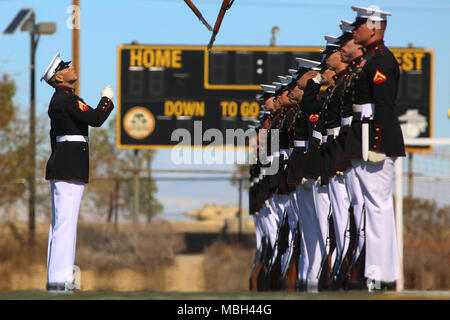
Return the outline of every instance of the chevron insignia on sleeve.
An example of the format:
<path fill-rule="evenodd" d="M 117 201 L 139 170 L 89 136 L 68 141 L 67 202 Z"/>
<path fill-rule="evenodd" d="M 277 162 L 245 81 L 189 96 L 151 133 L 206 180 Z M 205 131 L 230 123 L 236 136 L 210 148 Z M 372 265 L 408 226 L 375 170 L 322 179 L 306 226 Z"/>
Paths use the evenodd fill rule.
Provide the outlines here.
<path fill-rule="evenodd" d="M 78 106 L 81 111 L 83 111 L 83 112 L 88 110 L 88 106 L 85 104 L 80 100 L 78 100 Z"/>
<path fill-rule="evenodd" d="M 314 123 L 318 121 L 319 115 L 317 114 L 311 114 L 309 117 L 308 121 L 309 119 L 309 121 Z"/>
<path fill-rule="evenodd" d="M 377 69 L 373 79 L 373 83 L 376 84 L 380 84 L 386 81 L 387 79 L 387 77 Z"/>

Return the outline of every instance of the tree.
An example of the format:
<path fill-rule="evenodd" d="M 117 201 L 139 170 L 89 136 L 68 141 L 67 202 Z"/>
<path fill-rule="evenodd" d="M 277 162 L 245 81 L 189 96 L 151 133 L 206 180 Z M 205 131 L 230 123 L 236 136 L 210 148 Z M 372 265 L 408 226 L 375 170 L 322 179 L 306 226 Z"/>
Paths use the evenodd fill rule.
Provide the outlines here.
<path fill-rule="evenodd" d="M 443 289 L 448 288 L 450 281 L 448 274 L 448 266 L 450 262 L 450 206 L 439 207 L 435 201 L 423 199 L 411 198 L 404 198 L 404 246 L 405 286 L 417 289 Z M 434 279 L 434 288 L 427 287 L 424 280 L 427 273 L 433 275 Z"/>
<path fill-rule="evenodd" d="M 162 212 L 163 208 L 162 204 L 155 198 L 155 194 L 158 190 L 155 182 L 151 176 L 151 163 L 154 157 L 155 153 L 153 150 L 141 150 L 140 155 L 142 164 L 146 166 L 147 172 L 141 175 L 140 184 L 140 209 L 141 213 L 147 217 L 147 222 L 150 222 L 153 217 L 158 213 Z M 131 188 L 127 189 L 130 190 Z"/>
<path fill-rule="evenodd" d="M 16 92 L 16 87 L 14 81 L 10 80 L 8 74 L 3 74 L 0 83 L 0 104 L 2 107 L 2 111 L 0 114 L 0 129 L 5 129 L 14 117 L 15 113 L 15 108 L 12 100 Z"/>
<path fill-rule="evenodd" d="M 13 98 L 16 92 L 16 87 L 14 81 L 9 78 L 7 74 L 3 74 L 0 83 L 0 104 L 2 107 L 0 114 L 0 148 L 0 180 L 2 183 L 0 186 L 0 206 L 5 206 L 9 207 L 14 204 L 23 199 L 25 188 L 25 179 L 27 172 L 27 155 L 28 137 L 27 135 L 25 121 L 17 116 L 16 107 L 13 102 Z M 4 211 L 8 213 L 9 209 Z"/>

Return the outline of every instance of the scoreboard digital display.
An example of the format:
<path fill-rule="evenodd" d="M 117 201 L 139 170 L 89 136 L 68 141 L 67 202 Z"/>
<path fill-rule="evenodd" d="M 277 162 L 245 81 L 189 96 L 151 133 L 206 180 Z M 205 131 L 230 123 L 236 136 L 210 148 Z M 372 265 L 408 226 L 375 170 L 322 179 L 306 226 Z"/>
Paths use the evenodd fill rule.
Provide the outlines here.
<path fill-rule="evenodd" d="M 172 131 L 183 128 L 194 134 L 194 121 L 201 121 L 202 134 L 209 129 L 218 129 L 225 135 L 225 129 L 241 129 L 246 130 L 251 121 L 257 118 L 259 113 L 259 103 L 255 100 L 262 91 L 260 84 L 278 81 L 278 76 L 288 74 L 288 68 L 297 69 L 296 57 L 320 61 L 322 57 L 320 53 L 321 47 L 265 47 L 215 46 L 210 52 L 203 46 L 147 45 L 123 45 L 118 47 L 118 86 L 117 144 L 119 148 L 143 149 L 148 148 L 165 148 L 174 146 L 179 143 L 171 139 Z M 392 49 L 400 65 L 401 77 L 397 104 L 400 118 L 405 122 L 404 130 L 415 137 L 429 137 L 432 130 L 431 112 L 432 108 L 432 75 L 433 53 L 427 49 Z M 419 122 L 421 129 L 416 129 Z M 210 142 L 203 142 L 205 147 Z"/>

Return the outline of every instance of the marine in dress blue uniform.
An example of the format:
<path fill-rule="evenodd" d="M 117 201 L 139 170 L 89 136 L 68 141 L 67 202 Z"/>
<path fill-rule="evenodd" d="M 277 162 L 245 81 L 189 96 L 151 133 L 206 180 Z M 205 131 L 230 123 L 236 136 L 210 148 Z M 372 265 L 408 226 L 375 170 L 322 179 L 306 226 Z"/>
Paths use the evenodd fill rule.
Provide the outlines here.
<path fill-rule="evenodd" d="M 351 144 L 346 146 L 346 158 L 351 159 L 354 170 L 362 191 L 366 213 L 365 222 L 365 269 L 364 274 L 368 290 L 377 289 L 382 287 L 392 289 L 399 275 L 399 262 L 392 196 L 392 181 L 395 157 L 405 156 L 404 142 L 402 133 L 396 112 L 396 102 L 400 73 L 398 63 L 391 51 L 384 44 L 383 39 L 389 13 L 374 8 L 351 7 L 357 14 L 354 24 L 353 35 L 355 43 L 363 46 L 364 57 L 354 83 L 353 106 L 354 113 L 349 138 L 353 139 Z"/>
<path fill-rule="evenodd" d="M 46 178 L 51 184 L 52 218 L 49 234 L 47 262 L 47 290 L 55 292 L 73 291 L 76 287 L 73 282 L 74 278 L 73 274 L 76 244 L 76 236 L 78 213 L 85 184 L 89 182 L 89 159 L 88 126 L 100 127 L 106 120 L 114 108 L 113 99 L 114 94 L 112 89 L 108 86 L 101 91 L 101 97 L 100 101 L 95 109 L 87 105 L 84 100 L 75 94 L 74 85 L 78 78 L 74 68 L 70 66 L 70 62 L 62 61 L 59 52 L 53 59 L 41 78 L 56 89 L 49 104 L 48 114 L 51 122 L 50 139 L 52 151 L 46 167 Z"/>

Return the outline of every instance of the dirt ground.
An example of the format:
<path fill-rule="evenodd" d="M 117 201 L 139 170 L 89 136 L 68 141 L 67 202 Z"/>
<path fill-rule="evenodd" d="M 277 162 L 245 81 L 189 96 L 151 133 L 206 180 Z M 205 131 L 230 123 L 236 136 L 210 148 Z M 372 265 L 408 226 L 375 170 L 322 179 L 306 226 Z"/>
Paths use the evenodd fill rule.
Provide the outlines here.
<path fill-rule="evenodd" d="M 184 255 L 179 255 L 175 256 L 174 264 L 165 270 L 164 269 L 165 291 L 174 291 L 181 292 L 185 291 L 190 292 L 201 292 L 205 290 L 205 281 L 204 258 L 204 254 L 193 254 L 191 255 L 188 254 Z"/>
<path fill-rule="evenodd" d="M 78 231 L 76 264 L 81 268 L 81 286 L 84 291 L 115 291 L 120 292 L 141 291 L 188 292 L 219 291 L 226 290 L 222 283 L 215 281 L 215 271 L 223 274 L 236 271 L 227 267 L 233 261 L 233 253 L 236 249 L 223 243 L 209 251 L 208 261 L 204 253 L 194 254 L 184 254 L 183 237 L 177 236 L 183 232 L 220 232 L 221 225 L 209 223 L 185 223 L 169 224 L 165 222 L 159 222 L 152 226 L 143 226 L 137 244 L 132 236 L 132 229 L 124 225 L 119 232 L 104 225 L 80 225 Z M 30 249 L 26 243 L 26 225 L 17 224 L 13 226 L 0 225 L 0 291 L 39 291 L 45 289 L 46 277 L 47 225 L 38 225 L 35 246 Z M 239 263 L 247 267 L 241 274 L 243 282 L 247 283 L 254 251 L 246 248 L 243 261 Z M 239 290 L 238 286 L 227 290 Z M 241 255 L 234 260 L 243 259 Z M 212 271 L 206 268 L 215 268 Z"/>
<path fill-rule="evenodd" d="M 179 255 L 175 256 L 174 262 L 171 266 L 153 274 L 149 274 L 126 268 L 102 273 L 98 270 L 81 269 L 81 283 L 83 291 L 104 291 L 102 290 L 122 292 L 154 290 L 184 292 L 201 292 L 205 290 L 204 264 L 204 255 L 200 254 L 194 255 Z M 46 268 L 42 265 L 38 265 L 25 272 L 18 272 L 11 274 L 9 291 L 39 291 L 45 289 L 46 279 Z"/>

